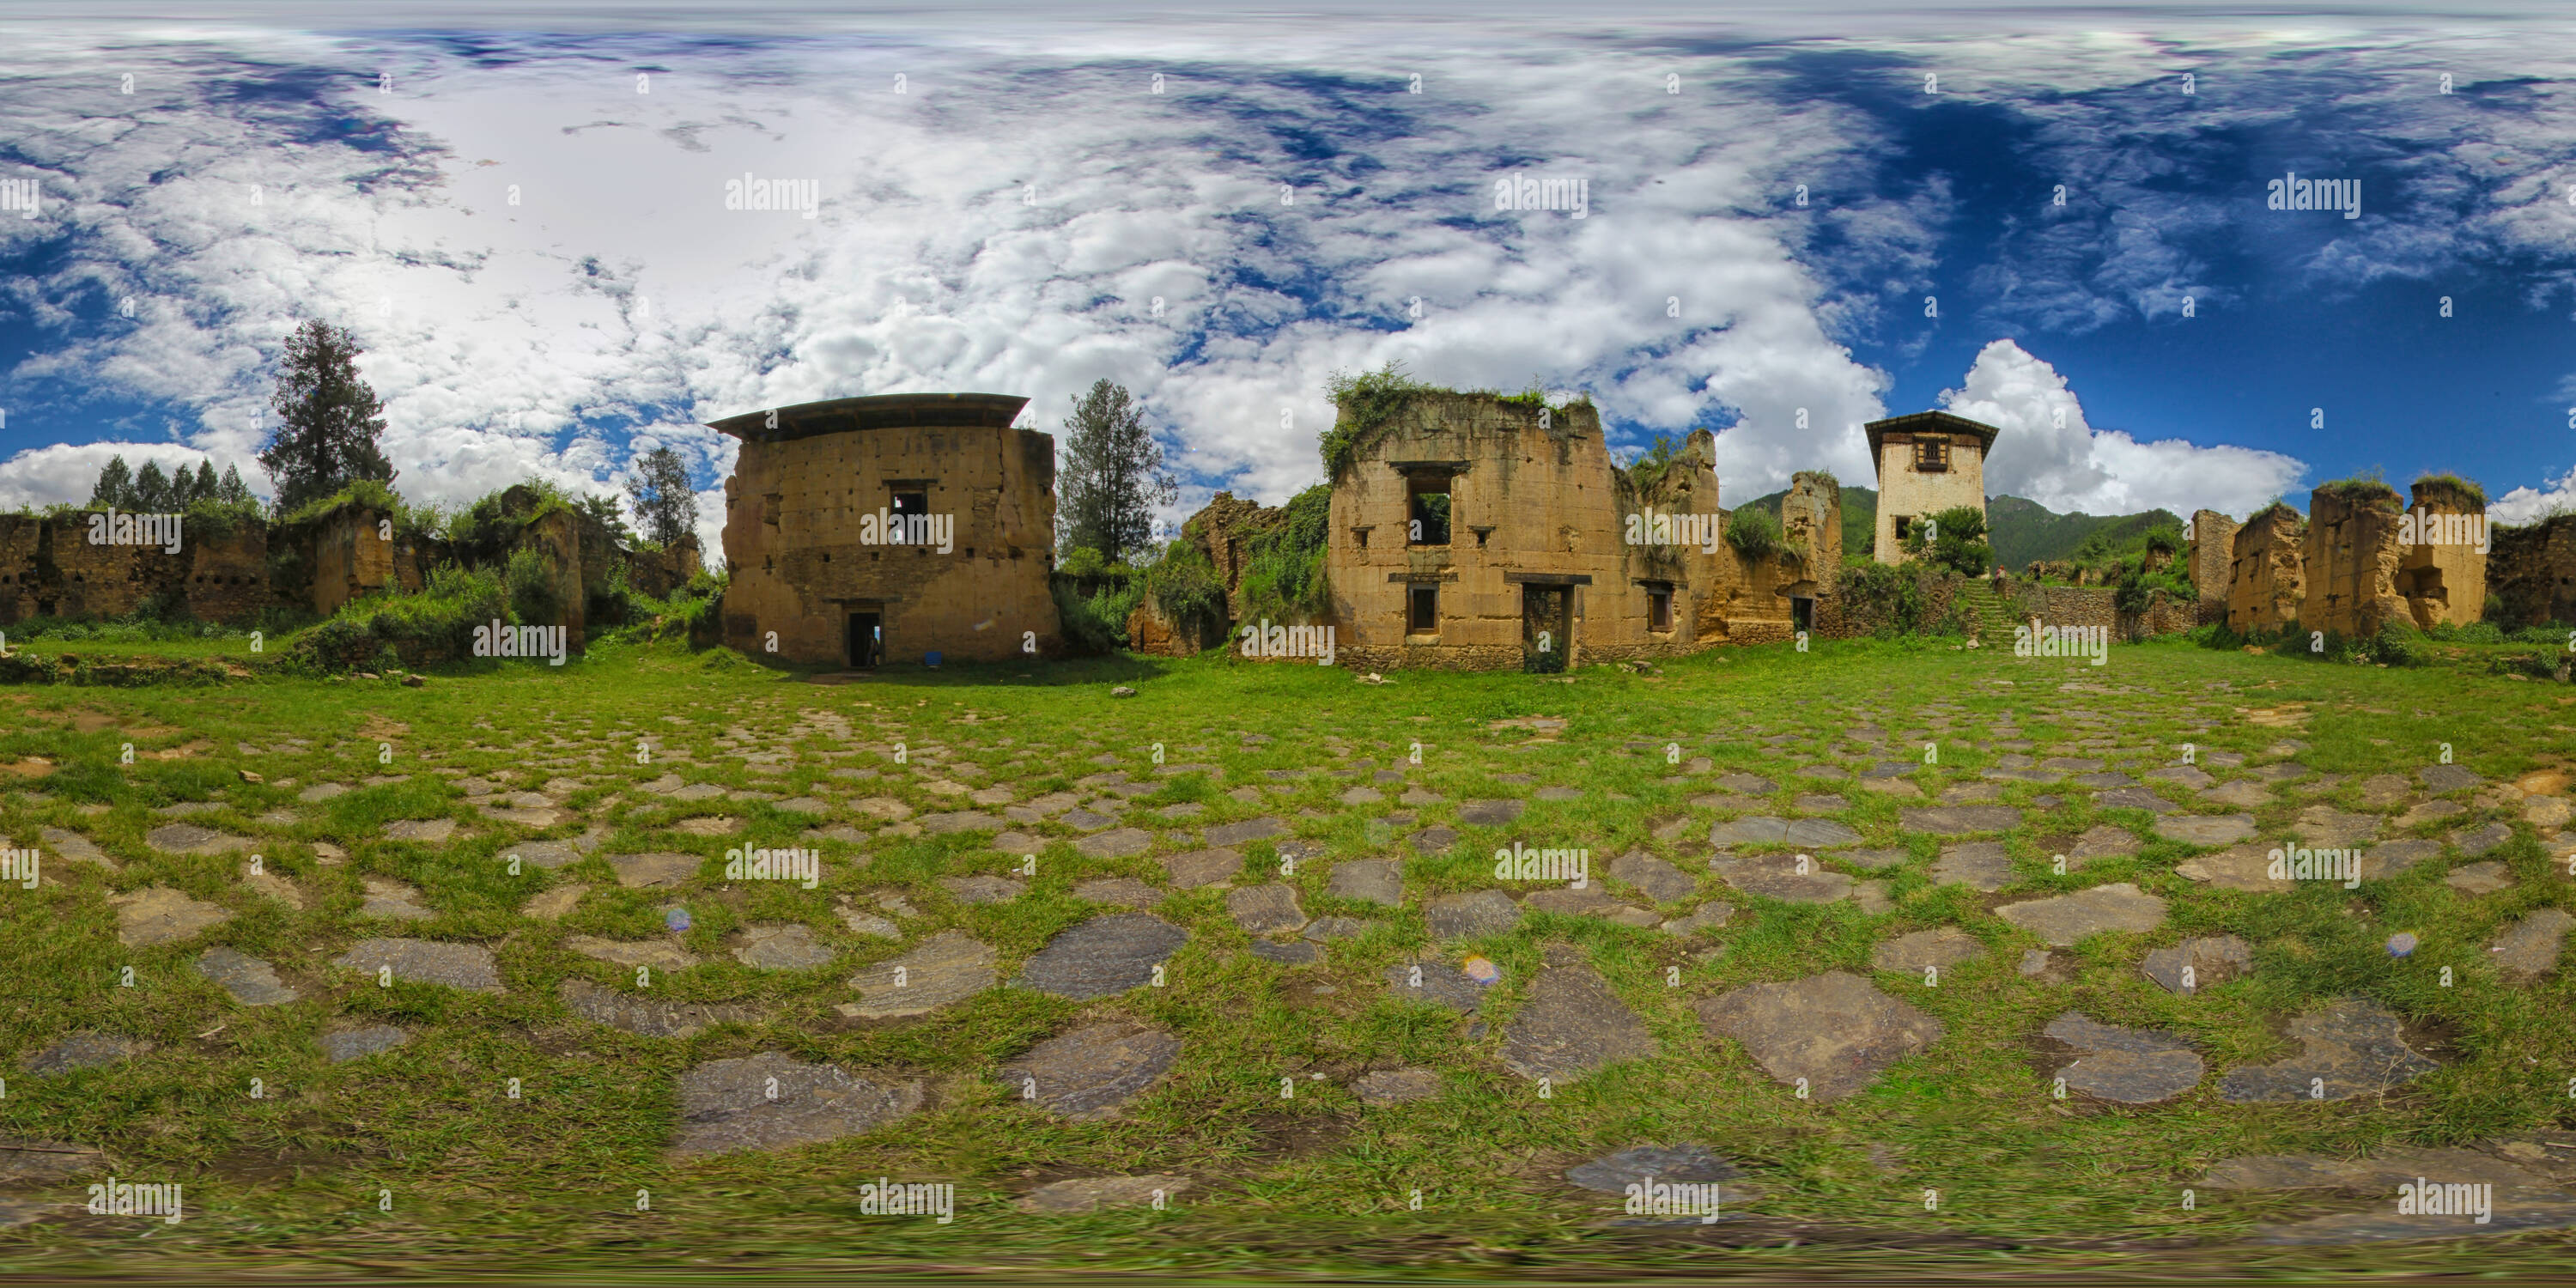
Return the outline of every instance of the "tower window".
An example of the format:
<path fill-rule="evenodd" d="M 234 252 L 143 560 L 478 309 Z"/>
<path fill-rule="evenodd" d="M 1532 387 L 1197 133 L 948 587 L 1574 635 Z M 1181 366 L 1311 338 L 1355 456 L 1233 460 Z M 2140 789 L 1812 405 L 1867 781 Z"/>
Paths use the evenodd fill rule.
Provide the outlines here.
<path fill-rule="evenodd" d="M 1914 442 L 1914 467 L 1917 472 L 1944 472 L 1949 468 L 1950 444 L 1946 438 L 1934 436 L 1917 436 Z"/>
<path fill-rule="evenodd" d="M 1408 588 L 1408 633 L 1436 633 L 1438 617 L 1438 594 L 1436 585 L 1420 584 Z"/>

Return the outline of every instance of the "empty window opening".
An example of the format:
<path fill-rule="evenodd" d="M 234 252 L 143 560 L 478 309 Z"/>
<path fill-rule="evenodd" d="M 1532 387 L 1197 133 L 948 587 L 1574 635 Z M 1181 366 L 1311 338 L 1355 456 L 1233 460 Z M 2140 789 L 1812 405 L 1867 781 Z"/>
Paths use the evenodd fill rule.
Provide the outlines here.
<path fill-rule="evenodd" d="M 1408 540 L 1411 545 L 1444 546 L 1449 545 L 1452 514 L 1450 476 L 1442 473 L 1408 477 Z"/>
<path fill-rule="evenodd" d="M 1436 585 L 1418 584 L 1408 588 L 1408 633 L 1436 633 L 1438 620 L 1438 591 Z"/>

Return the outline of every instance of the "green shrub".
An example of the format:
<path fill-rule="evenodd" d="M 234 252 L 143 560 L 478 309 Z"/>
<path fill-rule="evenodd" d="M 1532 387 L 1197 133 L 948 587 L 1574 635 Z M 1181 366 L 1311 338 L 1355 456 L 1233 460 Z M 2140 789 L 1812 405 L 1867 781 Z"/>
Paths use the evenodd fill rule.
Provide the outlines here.
<path fill-rule="evenodd" d="M 1729 545 L 1746 557 L 1759 559 L 1775 553 L 1783 547 L 1784 538 L 1780 522 L 1769 510 L 1756 507 L 1741 507 L 1729 512 L 1725 521 L 1725 538 Z"/>
<path fill-rule="evenodd" d="M 1061 575 L 1084 581 L 1095 580 L 1105 575 L 1109 563 L 1099 550 L 1087 546 L 1079 546 L 1065 552 L 1058 562 L 1057 572 Z"/>
<path fill-rule="evenodd" d="M 1351 463 L 1382 434 L 1396 412 L 1413 396 L 1431 389 L 1405 375 L 1401 362 L 1390 362 L 1378 370 L 1352 375 L 1336 371 L 1328 378 L 1327 391 L 1337 407 L 1336 421 L 1319 435 L 1319 446 L 1329 482 L 1338 481 Z"/>
<path fill-rule="evenodd" d="M 1312 622 L 1328 613 L 1329 599 L 1324 564 L 1331 495 L 1329 486 L 1319 484 L 1296 495 L 1284 508 L 1282 522 L 1247 539 L 1245 565 L 1238 584 L 1246 619 L 1268 619 L 1282 624 Z"/>
<path fill-rule="evenodd" d="M 489 571 L 468 571 L 451 562 L 433 569 L 422 591 L 416 594 L 381 593 L 349 602 L 332 618 L 296 637 L 288 648 L 299 668 L 327 674 L 383 665 L 388 648 L 412 664 L 472 658 L 473 628 L 507 617 L 508 596 L 501 578 Z"/>
<path fill-rule="evenodd" d="M 1957 506 L 1929 516 L 1934 535 L 1928 541 L 1921 526 L 1913 526 L 1905 536 L 1904 548 L 1912 558 L 1927 560 L 1933 567 L 1969 577 L 1987 577 L 1993 566 L 1992 548 L 1986 540 L 1986 519 L 1979 507 Z"/>
<path fill-rule="evenodd" d="M 1844 602 L 1847 613 L 1877 622 L 1872 634 L 1882 639 L 1926 633 L 1932 585 L 1938 575 L 1930 566 L 1919 563 L 1891 566 L 1874 563 L 1847 565 L 1835 592 Z"/>
<path fill-rule="evenodd" d="M 563 622 L 566 608 L 556 587 L 553 562 L 541 551 L 532 547 L 523 547 L 511 553 L 505 566 L 504 581 L 514 620 L 524 624 L 553 625 Z"/>
<path fill-rule="evenodd" d="M 1079 580 L 1060 574 L 1050 579 L 1050 589 L 1057 606 L 1063 636 L 1071 649 L 1084 654 L 1105 655 L 1121 650 L 1127 642 L 1126 621 L 1142 598 L 1143 587 L 1130 578 L 1115 578 L 1096 589 L 1086 590 Z"/>
<path fill-rule="evenodd" d="M 1162 558 L 1147 568 L 1142 579 L 1143 594 L 1180 633 L 1194 641 L 1222 634 L 1227 624 L 1227 588 L 1208 556 L 1194 543 L 1179 539 L 1166 546 Z"/>

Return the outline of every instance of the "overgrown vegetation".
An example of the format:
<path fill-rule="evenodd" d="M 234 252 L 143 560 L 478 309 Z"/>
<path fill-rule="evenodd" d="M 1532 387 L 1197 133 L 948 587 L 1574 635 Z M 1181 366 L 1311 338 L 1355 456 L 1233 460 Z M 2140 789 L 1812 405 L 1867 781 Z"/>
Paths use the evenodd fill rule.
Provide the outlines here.
<path fill-rule="evenodd" d="M 473 628 L 498 619 L 514 622 L 503 578 L 492 570 L 469 570 L 450 562 L 432 570 L 418 594 L 382 593 L 351 601 L 329 620 L 294 638 L 292 654 L 301 668 L 325 674 L 471 658 Z"/>
<path fill-rule="evenodd" d="M 1780 521 L 1767 509 L 1745 507 L 1729 512 L 1725 528 L 1725 539 L 1735 550 L 1749 558 L 1766 558 L 1784 548 L 1784 536 Z"/>
<path fill-rule="evenodd" d="M 1166 546 L 1161 558 L 1145 569 L 1142 578 L 1144 596 L 1183 637 L 1196 641 L 1221 635 L 1227 624 L 1227 593 L 1225 583 L 1206 553 L 1190 540 L 1175 540 Z"/>
<path fill-rule="evenodd" d="M 1986 577 L 1993 566 L 1993 553 L 1986 537 L 1985 515 L 1976 507 L 1963 505 L 1946 509 L 1928 517 L 1931 536 L 1927 540 L 1924 520 L 1911 524 L 1902 544 L 1910 559 L 1925 561 L 1934 568 L 1967 577 Z"/>
<path fill-rule="evenodd" d="M 1683 443 L 1667 435 L 1656 434 L 1648 447 L 1629 463 L 1626 470 L 1629 480 L 1640 496 L 1651 495 L 1661 487 L 1681 452 Z"/>
<path fill-rule="evenodd" d="M 1329 597 L 1325 571 L 1325 551 L 1332 489 L 1320 483 L 1298 494 L 1285 505 L 1280 523 L 1247 539 L 1245 565 L 1238 584 L 1245 617 L 1288 624 L 1315 621 L 1329 610 Z"/>
<path fill-rule="evenodd" d="M 1412 397 L 1433 389 L 1406 376 L 1401 362 L 1391 361 L 1379 369 L 1352 375 L 1337 371 L 1328 378 L 1327 391 L 1338 411 L 1334 422 L 1318 436 L 1328 484 L 1338 482 L 1358 455 L 1385 433 L 1395 413 Z"/>
<path fill-rule="evenodd" d="M 1922 634 L 1959 634 L 1957 612 L 1945 614 L 1936 622 L 1933 617 L 1934 589 L 1942 575 L 1936 565 L 1923 561 L 1891 566 L 1872 562 L 1846 565 L 1836 588 L 1847 614 L 1873 623 L 1871 634 L 1880 639 Z"/>

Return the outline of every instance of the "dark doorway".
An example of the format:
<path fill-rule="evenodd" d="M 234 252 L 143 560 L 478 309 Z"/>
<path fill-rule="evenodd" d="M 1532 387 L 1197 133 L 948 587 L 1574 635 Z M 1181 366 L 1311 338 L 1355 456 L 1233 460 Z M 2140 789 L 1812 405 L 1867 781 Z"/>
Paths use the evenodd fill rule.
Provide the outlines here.
<path fill-rule="evenodd" d="M 847 652 L 849 663 L 854 669 L 872 669 L 877 666 L 883 654 L 882 621 L 880 612 L 854 612 L 849 615 Z"/>
<path fill-rule="evenodd" d="M 1555 673 L 1565 671 L 1570 650 L 1570 607 L 1572 591 L 1570 587 L 1523 584 L 1524 670 L 1531 673 Z"/>
<path fill-rule="evenodd" d="M 1793 630 L 1800 633 L 1812 633 L 1814 598 L 1801 596 L 1791 598 Z"/>

